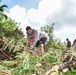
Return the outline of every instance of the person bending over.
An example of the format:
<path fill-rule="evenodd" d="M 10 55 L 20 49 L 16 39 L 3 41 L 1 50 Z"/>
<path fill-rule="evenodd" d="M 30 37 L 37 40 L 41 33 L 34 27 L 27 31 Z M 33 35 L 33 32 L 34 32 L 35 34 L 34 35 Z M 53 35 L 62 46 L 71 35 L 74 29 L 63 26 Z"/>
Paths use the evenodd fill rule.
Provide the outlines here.
<path fill-rule="evenodd" d="M 40 34 L 37 30 L 33 29 L 29 26 L 26 27 L 27 36 L 28 44 L 30 49 L 31 49 L 36 46 L 36 47 L 40 47 L 39 48 L 42 53 L 44 53 L 44 47 L 43 46 L 47 40 L 47 38 L 45 34 L 41 33 Z"/>

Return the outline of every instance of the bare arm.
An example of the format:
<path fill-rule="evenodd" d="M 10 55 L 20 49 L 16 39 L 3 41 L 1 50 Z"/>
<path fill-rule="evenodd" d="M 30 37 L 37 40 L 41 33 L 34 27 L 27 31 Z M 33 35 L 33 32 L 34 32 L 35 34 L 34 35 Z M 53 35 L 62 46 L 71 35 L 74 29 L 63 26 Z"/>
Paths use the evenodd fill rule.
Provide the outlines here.
<path fill-rule="evenodd" d="M 31 44 L 32 47 L 35 46 L 36 42 L 37 44 L 38 38 L 38 32 L 39 31 L 35 30 L 34 35 L 34 37 L 32 45 Z"/>

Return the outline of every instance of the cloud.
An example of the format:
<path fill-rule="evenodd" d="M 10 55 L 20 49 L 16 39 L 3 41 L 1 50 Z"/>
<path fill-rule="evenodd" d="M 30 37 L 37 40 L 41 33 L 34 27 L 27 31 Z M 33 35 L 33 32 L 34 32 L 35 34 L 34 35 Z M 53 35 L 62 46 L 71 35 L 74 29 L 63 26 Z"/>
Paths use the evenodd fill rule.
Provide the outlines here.
<path fill-rule="evenodd" d="M 19 7 L 21 6 L 17 5 L 15 6 L 9 10 L 9 13 L 7 13 L 5 12 L 6 15 L 9 15 L 7 16 L 13 20 L 16 20 L 14 21 L 20 23 L 20 27 L 21 27 L 24 33 L 25 33 L 25 29 L 26 25 L 30 25 L 27 19 L 26 18 L 27 15 L 26 10 L 24 7 Z"/>
<path fill-rule="evenodd" d="M 25 27 L 28 25 L 32 26 L 34 28 L 38 29 L 42 26 L 47 25 L 45 24 L 50 24 L 54 22 L 56 23 L 54 33 L 57 37 L 58 36 L 62 34 L 66 34 L 75 33 L 76 31 L 76 27 L 75 29 L 76 25 L 76 20 L 75 22 L 76 18 L 76 0 L 41 0 L 38 5 L 38 9 L 32 8 L 26 11 L 26 8 L 25 7 L 21 7 L 18 5 L 17 5 L 10 9 L 9 13 L 7 13 L 9 17 L 10 17 L 16 21 L 21 23 L 20 28 L 21 26 L 23 30 L 25 33 Z"/>
<path fill-rule="evenodd" d="M 76 6 L 75 3 L 76 1 L 74 0 L 61 0 L 61 3 L 62 7 L 61 11 L 58 12 L 53 14 L 52 17 L 50 14 L 49 17 L 47 19 L 47 23 L 50 24 L 52 22 L 56 22 L 55 28 L 55 32 L 53 32 L 57 35 L 58 34 L 59 35 L 63 33 L 63 34 L 67 34 L 74 33 L 76 32 L 75 26 L 76 28 L 76 20 L 75 22 L 76 16 L 76 8 L 75 10 Z"/>
<path fill-rule="evenodd" d="M 28 10 L 27 15 L 27 19 L 32 22 L 30 23 L 35 26 L 36 26 L 36 24 L 40 26 L 42 25 L 46 25 L 47 23 L 46 19 L 50 16 L 48 15 L 51 15 L 60 10 L 61 7 L 60 0 L 43 0 L 39 2 L 38 9 L 30 8 L 32 9 Z"/>
<path fill-rule="evenodd" d="M 25 19 L 26 15 L 26 9 L 22 7 L 21 7 L 18 5 L 16 5 L 16 6 L 10 9 L 9 12 L 11 12 L 7 15 L 10 17 L 15 20 L 19 22 Z"/>

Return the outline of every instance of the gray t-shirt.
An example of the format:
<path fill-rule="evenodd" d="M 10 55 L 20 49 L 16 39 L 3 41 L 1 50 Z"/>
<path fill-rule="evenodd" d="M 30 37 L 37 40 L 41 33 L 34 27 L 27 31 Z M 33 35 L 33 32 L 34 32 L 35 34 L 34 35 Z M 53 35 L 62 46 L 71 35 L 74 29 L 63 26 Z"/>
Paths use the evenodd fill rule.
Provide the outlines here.
<path fill-rule="evenodd" d="M 35 35 L 28 35 L 28 39 L 29 37 L 32 41 L 32 44 L 29 46 L 33 46 L 31 47 L 35 46 L 36 42 L 37 44 L 38 38 L 43 38 L 45 35 L 46 37 L 46 35 L 40 32 L 40 33 L 36 30 L 33 29 L 33 34 Z"/>

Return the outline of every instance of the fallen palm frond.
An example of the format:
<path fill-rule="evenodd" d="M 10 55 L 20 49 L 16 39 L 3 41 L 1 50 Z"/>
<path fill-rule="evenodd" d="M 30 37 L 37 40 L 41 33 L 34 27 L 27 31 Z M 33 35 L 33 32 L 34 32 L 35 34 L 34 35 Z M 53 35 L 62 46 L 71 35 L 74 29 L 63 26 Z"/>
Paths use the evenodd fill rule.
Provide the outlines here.
<path fill-rule="evenodd" d="M 53 72 L 59 73 L 58 72 L 62 70 L 62 71 L 67 68 L 69 69 L 71 67 L 76 68 L 76 57 L 74 57 L 74 56 L 71 52 L 65 51 L 62 53 L 62 55 L 61 59 L 62 63 L 58 65 L 56 65 L 51 69 L 45 72 L 43 75 L 52 75 Z M 59 74 L 55 74 L 57 75 Z"/>
<path fill-rule="evenodd" d="M 12 73 L 8 70 L 4 70 L 0 69 L 0 75 L 13 75 L 15 74 L 10 74 Z"/>
<path fill-rule="evenodd" d="M 3 51 L 0 49 L 0 51 L 4 56 L 10 60 L 11 60 L 9 56 Z"/>

